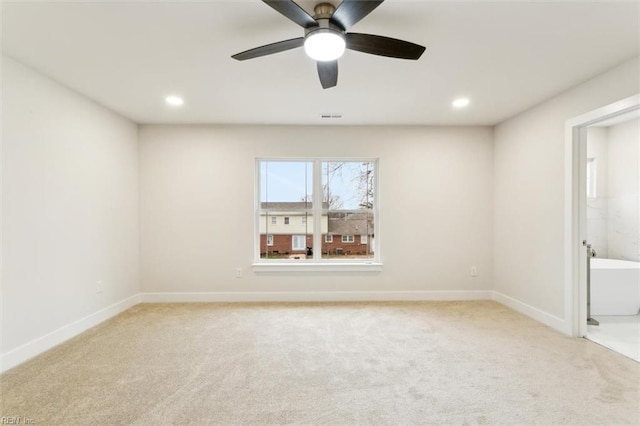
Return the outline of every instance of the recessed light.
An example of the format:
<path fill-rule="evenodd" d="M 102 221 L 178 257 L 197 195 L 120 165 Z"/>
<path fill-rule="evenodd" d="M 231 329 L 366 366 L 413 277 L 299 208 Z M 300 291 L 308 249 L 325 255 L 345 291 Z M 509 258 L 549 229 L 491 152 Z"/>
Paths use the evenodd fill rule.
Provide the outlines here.
<path fill-rule="evenodd" d="M 184 100 L 181 98 L 177 96 L 173 95 L 165 97 L 165 101 L 168 105 L 175 106 L 181 106 L 184 104 Z"/>
<path fill-rule="evenodd" d="M 470 101 L 468 98 L 458 98 L 452 102 L 453 107 L 458 108 L 463 108 L 469 105 Z"/>

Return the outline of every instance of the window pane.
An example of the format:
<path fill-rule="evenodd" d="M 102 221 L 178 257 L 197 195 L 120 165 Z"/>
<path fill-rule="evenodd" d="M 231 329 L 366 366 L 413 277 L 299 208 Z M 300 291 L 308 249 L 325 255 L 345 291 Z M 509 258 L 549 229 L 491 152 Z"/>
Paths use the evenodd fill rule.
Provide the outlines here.
<path fill-rule="evenodd" d="M 322 258 L 335 259 L 343 258 L 348 259 L 374 259 L 374 213 L 366 211 L 359 212 L 329 211 L 326 216 L 328 234 L 326 234 L 322 240 Z"/>
<path fill-rule="evenodd" d="M 306 259 L 308 246 L 312 252 L 313 238 L 313 223 L 310 219 L 312 206 L 313 170 L 313 162 L 305 161 L 260 161 L 260 257 L 264 259 Z"/>
<path fill-rule="evenodd" d="M 260 200 L 264 208 L 269 209 L 273 203 L 278 203 L 282 208 L 282 203 L 293 203 L 288 207 L 305 208 L 312 208 L 313 168 L 313 162 L 260 161 Z"/>
<path fill-rule="evenodd" d="M 266 214 L 262 215 L 261 220 L 260 243 L 260 259 L 283 259 L 300 260 L 312 258 L 313 246 L 313 216 L 305 211 L 297 212 L 288 211 L 286 214 L 289 219 L 289 224 L 285 224 L 283 215 L 278 216 L 277 225 L 270 225 L 271 221 L 266 219 Z M 278 215 L 278 211 L 269 213 L 270 217 L 275 217 L 272 215 Z M 266 224 L 268 224 L 268 233 L 262 228 L 266 228 Z M 305 217 L 305 221 L 301 220 Z"/>
<path fill-rule="evenodd" d="M 353 162 L 322 162 L 322 171 L 323 208 L 329 209 L 326 215 L 327 227 L 326 234 L 332 237 L 323 239 L 322 258 L 359 258 L 366 259 L 374 257 L 373 242 L 374 207 L 375 169 L 373 162 Z"/>
<path fill-rule="evenodd" d="M 328 210 L 347 210 L 372 209 L 374 205 L 374 164 L 371 162 L 322 162 L 322 169 L 323 209 L 326 203 Z"/>

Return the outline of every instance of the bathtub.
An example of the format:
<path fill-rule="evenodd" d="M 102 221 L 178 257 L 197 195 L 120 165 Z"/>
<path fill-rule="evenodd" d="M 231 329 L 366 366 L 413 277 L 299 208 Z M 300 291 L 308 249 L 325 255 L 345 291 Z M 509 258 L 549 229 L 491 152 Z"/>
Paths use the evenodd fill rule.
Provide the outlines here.
<path fill-rule="evenodd" d="M 635 315 L 639 313 L 640 307 L 640 263 L 631 261 L 623 260 L 591 258 L 591 315 Z"/>

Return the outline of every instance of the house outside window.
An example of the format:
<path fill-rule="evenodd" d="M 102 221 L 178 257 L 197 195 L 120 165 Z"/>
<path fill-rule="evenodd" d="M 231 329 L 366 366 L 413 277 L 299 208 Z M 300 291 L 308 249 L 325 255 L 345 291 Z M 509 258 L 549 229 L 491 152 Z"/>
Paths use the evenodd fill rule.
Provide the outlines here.
<path fill-rule="evenodd" d="M 257 202 L 256 229 L 258 236 L 255 251 L 255 265 L 265 264 L 310 263 L 334 265 L 344 262 L 351 264 L 379 265 L 377 241 L 372 240 L 378 216 L 377 189 L 377 160 L 363 159 L 330 161 L 322 159 L 282 160 L 257 159 L 256 163 L 257 169 Z M 360 242 L 369 240 L 372 244 L 354 244 L 356 235 L 360 236 Z M 287 228 L 274 226 L 278 223 L 286 224 Z"/>
<path fill-rule="evenodd" d="M 368 235 L 360 235 L 360 243 L 363 244 L 368 244 Z"/>

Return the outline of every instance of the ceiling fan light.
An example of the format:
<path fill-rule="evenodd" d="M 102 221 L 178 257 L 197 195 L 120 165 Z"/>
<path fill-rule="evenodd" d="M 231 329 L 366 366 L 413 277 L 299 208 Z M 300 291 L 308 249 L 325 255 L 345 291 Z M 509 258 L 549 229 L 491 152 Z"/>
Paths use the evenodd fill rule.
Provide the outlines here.
<path fill-rule="evenodd" d="M 173 95 L 172 95 L 165 97 L 165 101 L 168 105 L 176 107 L 182 106 L 184 104 L 184 100 L 181 97 Z"/>
<path fill-rule="evenodd" d="M 344 37 L 341 33 L 328 29 L 322 29 L 311 32 L 305 39 L 304 46 L 306 54 L 313 59 L 319 61 L 332 61 L 337 59 L 343 55 L 346 45 Z"/>

